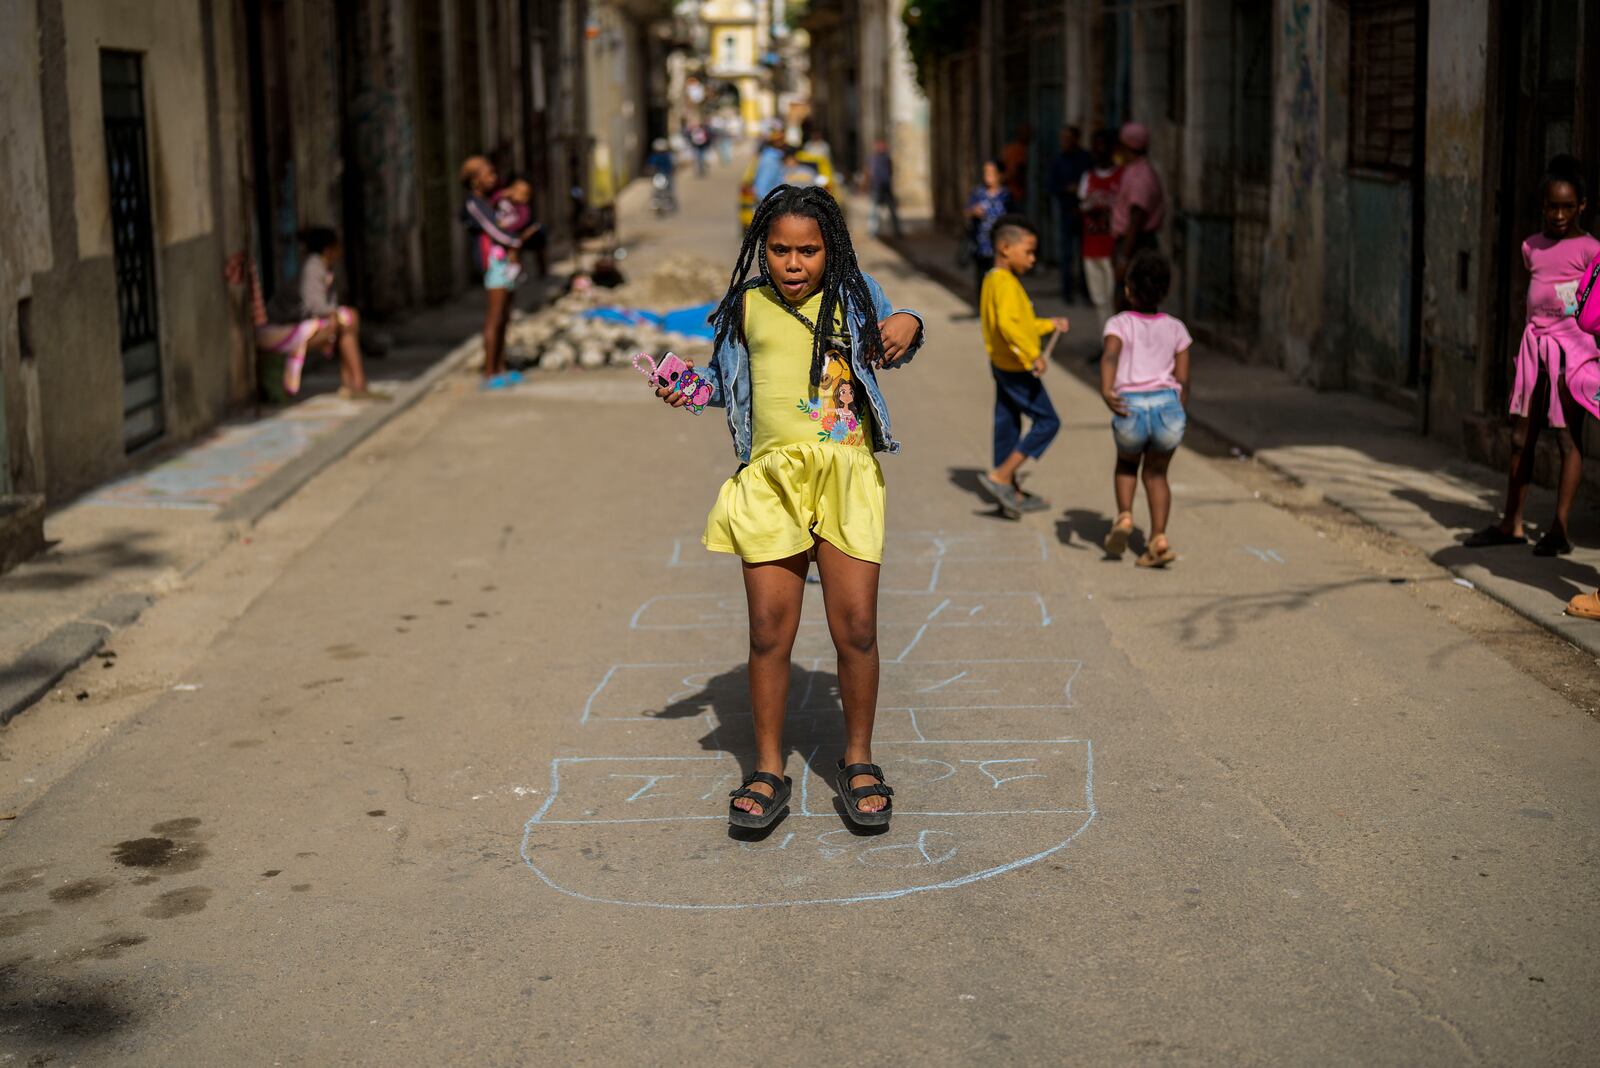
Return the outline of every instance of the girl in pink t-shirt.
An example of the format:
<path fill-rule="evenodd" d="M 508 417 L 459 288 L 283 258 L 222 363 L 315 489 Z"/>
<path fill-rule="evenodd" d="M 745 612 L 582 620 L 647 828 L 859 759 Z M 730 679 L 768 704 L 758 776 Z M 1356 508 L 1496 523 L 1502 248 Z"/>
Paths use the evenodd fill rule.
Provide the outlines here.
<path fill-rule="evenodd" d="M 1536 556 L 1566 555 L 1574 549 L 1566 534 L 1569 512 L 1581 481 L 1583 460 L 1579 444 L 1583 406 L 1574 396 L 1571 383 L 1591 378 L 1594 368 L 1587 366 L 1600 357 L 1594 338 L 1578 329 L 1575 320 L 1577 286 L 1587 266 L 1600 252 L 1600 241 L 1584 232 L 1579 221 L 1586 208 L 1582 166 L 1569 155 L 1552 159 L 1542 186 L 1543 228 L 1521 244 L 1523 264 L 1529 273 L 1526 324 L 1516 357 L 1510 408 L 1514 420 L 1506 505 L 1500 521 L 1467 537 L 1466 546 L 1524 545 L 1523 512 L 1534 464 L 1536 439 L 1546 426 L 1557 431 L 1562 459 L 1554 520 L 1533 549 Z"/>
<path fill-rule="evenodd" d="M 1170 287 L 1171 269 L 1167 259 L 1154 251 L 1139 252 L 1128 268 L 1124 291 L 1132 309 L 1110 317 L 1103 330 L 1104 346 L 1100 362 L 1102 398 L 1113 414 L 1112 428 L 1117 454 L 1114 481 L 1118 515 L 1103 544 L 1109 556 L 1121 558 L 1134 529 L 1132 510 L 1141 468 L 1151 520 L 1148 548 L 1135 562 L 1142 567 L 1163 567 L 1177 558 L 1165 534 L 1172 500 L 1166 472 L 1186 427 L 1191 338 L 1183 322 L 1158 310 Z"/>

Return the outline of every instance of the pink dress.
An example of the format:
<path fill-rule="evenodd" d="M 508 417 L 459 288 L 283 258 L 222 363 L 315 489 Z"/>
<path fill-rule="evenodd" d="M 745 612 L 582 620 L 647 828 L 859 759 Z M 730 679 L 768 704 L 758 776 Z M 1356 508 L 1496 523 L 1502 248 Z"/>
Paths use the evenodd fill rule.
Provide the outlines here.
<path fill-rule="evenodd" d="M 1526 324 L 1515 362 L 1515 374 L 1510 401 L 1510 414 L 1527 417 L 1542 370 L 1549 382 L 1548 424 L 1559 429 L 1567 426 L 1556 383 L 1566 380 L 1570 392 L 1593 411 L 1595 399 L 1579 395 L 1595 368 L 1585 366 L 1600 358 L 1594 338 L 1578 329 L 1575 321 L 1577 288 L 1587 266 L 1600 251 L 1600 240 L 1588 234 L 1557 240 L 1538 233 L 1522 243 L 1523 261 L 1530 275 Z"/>

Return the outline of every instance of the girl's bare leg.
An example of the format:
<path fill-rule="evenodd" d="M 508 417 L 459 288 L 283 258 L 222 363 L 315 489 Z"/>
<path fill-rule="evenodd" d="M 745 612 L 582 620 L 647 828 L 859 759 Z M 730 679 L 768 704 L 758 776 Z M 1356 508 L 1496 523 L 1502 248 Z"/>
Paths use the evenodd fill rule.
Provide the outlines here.
<path fill-rule="evenodd" d="M 351 308 L 348 312 L 348 323 L 340 325 L 338 329 L 338 348 L 340 363 L 341 384 L 346 388 L 353 391 L 364 391 L 367 387 L 362 357 L 359 346 L 359 315 Z"/>
<path fill-rule="evenodd" d="M 877 644 L 877 608 L 880 565 L 854 558 L 819 538 L 815 547 L 830 633 L 836 648 L 841 699 L 846 729 L 845 764 L 873 763 L 871 746 L 879 684 L 879 656 Z M 884 807 L 888 799 L 873 795 L 858 802 L 859 811 L 876 811 Z M 851 788 L 877 783 L 871 775 L 855 776 L 850 783 Z"/>
<path fill-rule="evenodd" d="M 1132 512 L 1138 480 L 1140 461 L 1138 456 L 1128 456 L 1118 453 L 1114 475 L 1114 488 L 1117 510 L 1119 515 Z"/>
<path fill-rule="evenodd" d="M 1566 539 L 1571 507 L 1580 487 L 1583 473 L 1583 456 L 1580 440 L 1583 425 L 1584 411 L 1572 397 L 1564 380 L 1560 383 L 1559 389 L 1567 426 L 1558 431 L 1561 455 L 1561 464 L 1553 529 Z"/>
<path fill-rule="evenodd" d="M 508 315 L 511 290 L 505 289 L 486 289 L 486 313 L 483 333 L 485 354 L 483 377 L 491 377 L 504 371 L 502 353 L 506 319 Z"/>
<path fill-rule="evenodd" d="M 1152 449 L 1144 454 L 1142 477 L 1151 518 L 1150 540 L 1164 537 L 1171 507 L 1171 494 L 1167 473 L 1173 454 L 1169 452 L 1160 452 Z"/>
<path fill-rule="evenodd" d="M 783 729 L 790 679 L 790 656 L 799 624 L 808 560 L 804 553 L 783 560 L 743 566 L 749 618 L 749 652 L 748 667 L 757 758 L 756 770 L 782 777 L 784 772 Z M 760 812 L 759 803 L 745 797 L 732 802 L 745 811 Z M 764 784 L 752 783 L 750 789 L 770 796 L 774 792 Z"/>

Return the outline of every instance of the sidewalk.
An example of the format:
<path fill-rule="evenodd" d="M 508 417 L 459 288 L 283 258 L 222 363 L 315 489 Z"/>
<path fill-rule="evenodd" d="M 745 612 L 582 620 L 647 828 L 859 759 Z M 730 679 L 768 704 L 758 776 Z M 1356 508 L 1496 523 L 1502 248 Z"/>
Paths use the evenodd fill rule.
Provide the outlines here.
<path fill-rule="evenodd" d="M 332 360 L 309 363 L 299 400 L 280 409 L 263 408 L 237 416 L 198 439 L 155 453 L 144 466 L 51 513 L 45 520 L 46 550 L 0 577 L 0 725 L 39 699 L 69 670 L 100 651 L 114 630 L 132 623 L 158 596 L 179 586 L 188 575 L 332 463 L 420 398 L 468 357 L 481 324 L 481 295 L 471 291 L 454 300 L 378 327 L 393 340 L 386 357 L 366 360 L 371 387 L 392 397 L 388 403 L 344 401 L 337 397 L 338 371 Z"/>
<path fill-rule="evenodd" d="M 1193 351 L 1192 421 L 1236 448 L 1299 482 L 1368 523 L 1405 540 L 1462 580 L 1582 649 L 1600 658 L 1600 623 L 1567 617 L 1562 609 L 1571 595 L 1600 586 L 1600 503 L 1581 493 L 1573 514 L 1571 534 L 1579 548 L 1568 558 L 1540 559 L 1524 548 L 1468 549 L 1460 543 L 1468 533 L 1496 520 L 1504 491 L 1504 474 L 1471 462 L 1438 441 L 1415 434 L 1408 413 L 1352 392 L 1320 392 L 1292 382 L 1277 368 L 1247 364 L 1198 344 Z M 905 238 L 890 243 L 910 261 L 970 302 L 972 274 L 955 266 L 955 239 L 909 224 Z M 1059 297 L 1056 270 L 1042 265 L 1026 282 L 1040 315 L 1063 315 L 1092 323 L 1093 310 L 1083 305 L 1068 307 Z M 1057 349 L 1058 363 L 1098 388 L 1098 372 L 1086 361 L 1099 342 L 1089 333 L 1073 335 Z M 1555 499 L 1551 490 L 1533 487 L 1527 512 L 1531 525 L 1548 523 Z"/>

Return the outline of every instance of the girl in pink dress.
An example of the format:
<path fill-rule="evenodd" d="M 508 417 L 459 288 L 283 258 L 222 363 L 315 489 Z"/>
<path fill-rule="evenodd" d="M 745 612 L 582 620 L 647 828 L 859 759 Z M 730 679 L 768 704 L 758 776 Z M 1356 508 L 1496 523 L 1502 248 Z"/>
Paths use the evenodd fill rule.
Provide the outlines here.
<path fill-rule="evenodd" d="M 1543 183 L 1543 229 L 1522 243 L 1523 264 L 1529 273 L 1526 324 L 1516 358 L 1510 408 L 1514 420 L 1506 505 L 1500 521 L 1471 535 L 1465 544 L 1476 547 L 1526 543 L 1522 516 L 1532 476 L 1538 435 L 1546 426 L 1557 431 L 1562 459 L 1554 520 L 1532 550 L 1538 556 L 1568 555 L 1573 549 L 1567 535 L 1568 515 L 1582 478 L 1581 425 L 1585 404 L 1574 397 L 1573 384 L 1587 381 L 1593 369 L 1586 366 L 1600 357 L 1594 338 L 1578 329 L 1575 320 L 1577 287 L 1589 263 L 1600 253 L 1600 241 L 1583 230 L 1579 219 L 1587 209 L 1582 166 L 1569 155 L 1553 158 Z"/>

